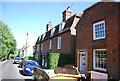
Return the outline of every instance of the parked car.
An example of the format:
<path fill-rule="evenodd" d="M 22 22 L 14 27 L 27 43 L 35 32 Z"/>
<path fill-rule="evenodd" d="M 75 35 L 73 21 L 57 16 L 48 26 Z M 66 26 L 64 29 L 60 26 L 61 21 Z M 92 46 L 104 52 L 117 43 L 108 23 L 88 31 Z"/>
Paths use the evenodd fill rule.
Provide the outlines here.
<path fill-rule="evenodd" d="M 66 75 L 66 72 L 63 72 L 64 69 L 64 71 L 67 70 L 68 68 L 59 68 L 59 67 L 53 70 L 54 71 L 50 70 L 44 70 L 40 68 L 36 67 L 34 67 L 33 71 L 32 75 L 33 73 L 32 77 L 32 81 L 84 81 L 83 78 L 84 80 L 84 76 L 82 74 L 78 73 L 77 74 L 78 70 L 74 68 L 70 68 L 68 69 L 70 70 L 75 71 L 73 73 L 69 71 L 69 72 L 68 71 Z M 59 71 L 55 71 L 57 72 L 55 73 L 54 74 L 55 70 L 62 70 L 58 72 Z"/>
<path fill-rule="evenodd" d="M 14 63 L 19 63 L 21 61 L 20 57 L 15 57 L 14 59 Z"/>
<path fill-rule="evenodd" d="M 33 70 L 35 66 L 40 68 L 39 64 L 35 61 L 30 60 L 26 60 L 24 64 L 23 65 L 23 74 L 26 75 L 32 75 L 32 70 Z"/>
<path fill-rule="evenodd" d="M 19 67 L 22 68 L 24 63 L 25 63 L 26 60 L 21 60 L 19 63 Z"/>

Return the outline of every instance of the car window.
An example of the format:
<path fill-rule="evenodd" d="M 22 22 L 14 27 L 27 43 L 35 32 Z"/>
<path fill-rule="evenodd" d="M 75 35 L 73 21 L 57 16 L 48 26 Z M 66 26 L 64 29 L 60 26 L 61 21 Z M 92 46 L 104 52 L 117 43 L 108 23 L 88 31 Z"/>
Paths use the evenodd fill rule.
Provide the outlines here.
<path fill-rule="evenodd" d="M 20 58 L 18 57 L 16 58 L 14 59 L 16 60 L 20 60 Z"/>
<path fill-rule="evenodd" d="M 26 63 L 28 64 L 26 65 L 31 66 L 39 66 L 39 64 L 37 62 L 31 61 Z"/>

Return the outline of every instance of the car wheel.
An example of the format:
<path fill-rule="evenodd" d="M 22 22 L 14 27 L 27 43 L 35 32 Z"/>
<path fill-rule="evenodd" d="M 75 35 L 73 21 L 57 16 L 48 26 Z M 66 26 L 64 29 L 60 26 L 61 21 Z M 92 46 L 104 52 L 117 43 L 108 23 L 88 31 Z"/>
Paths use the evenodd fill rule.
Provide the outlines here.
<path fill-rule="evenodd" d="M 21 65 L 18 66 L 21 68 Z"/>
<path fill-rule="evenodd" d="M 22 69 L 22 75 L 25 75 L 24 71 Z"/>

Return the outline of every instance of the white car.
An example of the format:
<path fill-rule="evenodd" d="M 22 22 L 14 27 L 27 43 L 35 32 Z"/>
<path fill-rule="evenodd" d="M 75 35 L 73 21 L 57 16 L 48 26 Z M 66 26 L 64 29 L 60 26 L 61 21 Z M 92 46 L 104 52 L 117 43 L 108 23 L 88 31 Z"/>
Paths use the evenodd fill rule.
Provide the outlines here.
<path fill-rule="evenodd" d="M 21 61 L 20 57 L 15 57 L 14 62 L 15 63 L 20 63 Z"/>

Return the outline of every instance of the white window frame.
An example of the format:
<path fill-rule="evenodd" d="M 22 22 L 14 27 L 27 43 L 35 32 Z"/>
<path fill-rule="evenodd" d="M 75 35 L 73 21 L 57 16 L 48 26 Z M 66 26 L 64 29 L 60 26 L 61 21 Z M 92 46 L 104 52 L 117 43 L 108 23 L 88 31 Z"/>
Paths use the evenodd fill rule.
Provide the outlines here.
<path fill-rule="evenodd" d="M 63 22 L 59 24 L 59 32 L 63 30 L 65 25 L 65 22 Z"/>
<path fill-rule="evenodd" d="M 41 45 L 37 44 L 37 51 L 39 51 L 39 46 Z"/>
<path fill-rule="evenodd" d="M 95 51 L 101 51 L 102 50 L 106 51 L 106 49 L 94 49 L 93 52 L 93 69 L 96 70 L 102 71 L 106 72 L 107 71 L 107 67 L 106 69 L 104 68 L 96 67 L 95 56 Z M 106 54 L 107 56 L 107 53 Z M 107 58 L 106 57 L 106 59 L 107 59 Z"/>
<path fill-rule="evenodd" d="M 43 50 L 43 44 L 41 44 L 41 50 Z"/>
<path fill-rule="evenodd" d="M 46 34 L 44 33 L 42 37 L 42 40 L 44 40 Z"/>
<path fill-rule="evenodd" d="M 51 34 L 50 35 L 52 36 L 54 34 L 55 28 L 52 28 L 51 30 Z"/>
<path fill-rule="evenodd" d="M 57 49 L 61 49 L 61 37 L 58 37 L 57 45 Z"/>
<path fill-rule="evenodd" d="M 39 42 L 41 38 L 41 37 L 40 35 L 39 38 Z"/>
<path fill-rule="evenodd" d="M 50 40 L 49 45 L 49 50 L 53 49 L 52 48 L 52 40 Z"/>
<path fill-rule="evenodd" d="M 105 20 L 98 22 L 93 24 L 93 40 L 105 39 L 106 37 L 106 33 L 105 28 L 106 30 L 105 24 Z M 97 31 L 96 32 L 95 26 L 100 24 L 103 23 L 104 23 L 104 29 L 101 28 L 101 30 Z M 96 37 L 96 34 L 97 32 L 100 33 L 100 31 L 105 33 L 101 34 L 97 35 L 97 36 L 101 35 L 105 35 L 104 36 L 98 37 Z"/>

